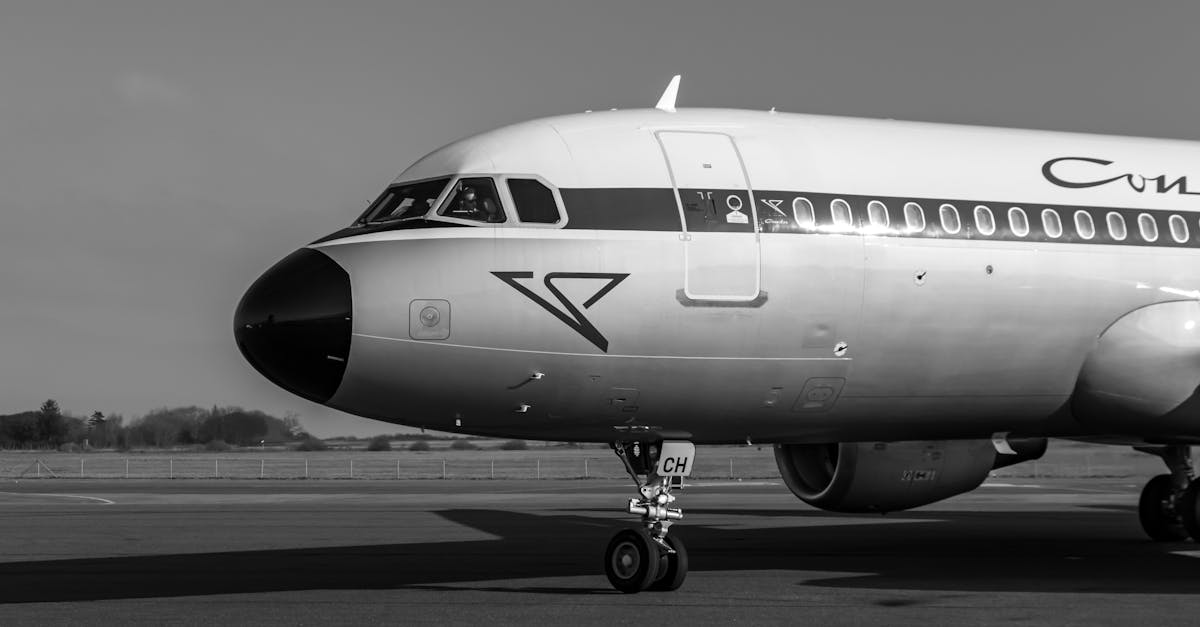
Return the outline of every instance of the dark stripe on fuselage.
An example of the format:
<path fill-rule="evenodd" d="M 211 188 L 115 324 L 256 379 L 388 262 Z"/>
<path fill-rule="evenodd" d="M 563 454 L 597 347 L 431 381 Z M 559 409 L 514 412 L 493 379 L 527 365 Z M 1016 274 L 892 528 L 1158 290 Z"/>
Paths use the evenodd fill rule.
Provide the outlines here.
<path fill-rule="evenodd" d="M 567 229 L 604 229 L 660 231 L 680 231 L 679 211 L 676 206 L 674 191 L 670 189 L 636 188 L 608 188 L 590 189 L 569 188 L 560 190 L 569 219 Z"/>
<path fill-rule="evenodd" d="M 889 237 L 1054 243 L 1078 243 L 1159 247 L 1200 247 L 1200 213 L 1161 210 L 969 200 L 945 198 L 914 198 L 754 190 L 759 231 L 766 233 L 808 233 L 829 232 L 836 227 L 831 203 L 840 199 L 850 205 L 852 235 L 869 226 L 868 206 L 873 200 L 884 204 L 890 228 L 866 234 Z M 673 189 L 576 188 L 560 190 L 568 217 L 567 229 L 680 231 L 680 216 Z M 710 190 L 684 189 L 679 191 L 690 231 L 732 232 L 754 232 L 750 225 L 738 223 L 732 209 L 742 202 L 741 212 L 749 215 L 749 198 L 745 190 Z M 917 203 L 926 224 L 923 231 L 906 232 L 905 204 Z M 1013 232 L 1009 219 L 1009 208 L 1019 207 L 1025 215 L 1029 231 L 1023 236 Z M 960 226 L 956 233 L 942 227 L 939 211 L 944 204 L 955 208 Z M 1113 212 L 1121 216 L 1127 233 L 1123 241 L 1110 236 L 1106 215 Z M 995 231 L 986 235 L 976 222 L 975 207 L 986 206 L 992 215 Z M 1076 227 L 1075 213 L 1082 210 L 1090 216 L 1095 234 L 1089 239 L 1082 237 Z M 1154 241 L 1144 240 L 1137 219 L 1144 213 L 1153 219 L 1159 237 Z M 1053 238 L 1047 231 L 1042 214 L 1046 208 L 1058 214 L 1062 234 Z M 1176 241 L 1171 230 L 1171 216 L 1180 216 L 1188 231 L 1183 242 Z M 803 212 L 802 198 L 812 204 L 814 222 L 810 227 L 797 222 L 797 211 Z"/>

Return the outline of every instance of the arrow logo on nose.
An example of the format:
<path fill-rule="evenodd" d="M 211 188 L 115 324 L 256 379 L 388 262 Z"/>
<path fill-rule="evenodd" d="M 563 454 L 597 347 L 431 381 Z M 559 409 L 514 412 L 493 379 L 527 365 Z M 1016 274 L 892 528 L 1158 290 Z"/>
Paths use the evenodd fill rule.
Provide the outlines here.
<path fill-rule="evenodd" d="M 521 283 L 518 279 L 529 279 L 534 277 L 533 272 L 492 272 L 492 274 L 524 295 L 560 320 L 604 352 L 608 350 L 608 341 L 581 311 L 554 284 L 555 280 L 578 279 L 606 279 L 607 283 L 581 304 L 583 309 L 588 309 L 611 291 L 630 274 L 625 273 L 552 272 L 545 275 L 543 282 L 547 289 L 559 302 L 561 308 L 556 306 Z"/>

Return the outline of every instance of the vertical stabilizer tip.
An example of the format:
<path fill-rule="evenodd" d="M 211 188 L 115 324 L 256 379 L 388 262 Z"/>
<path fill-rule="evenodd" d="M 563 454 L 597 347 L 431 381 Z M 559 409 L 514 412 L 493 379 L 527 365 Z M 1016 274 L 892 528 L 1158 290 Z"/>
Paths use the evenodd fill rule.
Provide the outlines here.
<path fill-rule="evenodd" d="M 676 112 L 676 101 L 681 75 L 675 75 L 670 81 L 656 105 L 657 109 L 667 112 L 672 113 Z"/>

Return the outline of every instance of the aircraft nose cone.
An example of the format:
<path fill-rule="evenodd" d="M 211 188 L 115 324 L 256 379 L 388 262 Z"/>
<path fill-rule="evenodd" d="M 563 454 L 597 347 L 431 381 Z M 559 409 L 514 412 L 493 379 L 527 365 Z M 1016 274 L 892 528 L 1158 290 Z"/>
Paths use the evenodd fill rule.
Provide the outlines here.
<path fill-rule="evenodd" d="M 252 366 L 272 382 L 297 395 L 319 403 L 327 402 L 339 388 L 347 363 L 351 339 L 351 288 L 348 274 L 324 253 L 310 249 L 300 249 L 279 262 L 262 275 L 245 293 L 235 312 L 235 336 L 239 349 Z"/>

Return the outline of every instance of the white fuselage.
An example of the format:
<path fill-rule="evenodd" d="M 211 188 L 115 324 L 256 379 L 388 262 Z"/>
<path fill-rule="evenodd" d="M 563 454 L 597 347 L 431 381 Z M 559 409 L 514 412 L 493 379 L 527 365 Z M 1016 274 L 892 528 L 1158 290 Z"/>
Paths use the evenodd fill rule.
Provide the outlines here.
<path fill-rule="evenodd" d="M 899 440 L 985 437 L 998 431 L 1037 435 L 1185 438 L 1200 435 L 1200 424 L 1168 413 L 1188 402 L 1200 378 L 1188 357 L 1200 343 L 1193 330 L 1200 317 L 1200 199 L 1187 185 L 1200 188 L 1200 145 L 1187 142 L 724 110 L 648 110 L 586 114 L 526 122 L 458 142 L 432 153 L 401 174 L 395 183 L 462 177 L 494 179 L 507 220 L 491 224 L 437 215 L 444 191 L 424 221 L 351 227 L 311 245 L 347 272 L 352 295 L 352 334 L 342 377 L 327 405 L 380 420 L 444 430 L 526 438 L 607 441 L 633 433 L 706 442 Z M 562 216 L 557 224 L 522 224 L 508 180 L 535 179 L 552 190 Z M 1170 363 L 1172 385 L 1138 379 L 1156 366 L 1154 350 L 1124 361 L 1123 342 L 1138 342 L 1139 333 L 1185 357 Z M 1128 406 L 1103 399 L 1137 397 L 1154 396 L 1134 421 L 1122 422 Z M 1124 328 L 1116 349 L 1096 355 L 1108 328 Z M 1168 304 L 1169 308 L 1124 326 L 1116 324 L 1132 312 Z M 1085 363 L 1105 375 L 1080 382 Z M 1085 382 L 1091 403 L 1075 404 Z M 438 320 L 422 328 L 422 311 Z"/>

